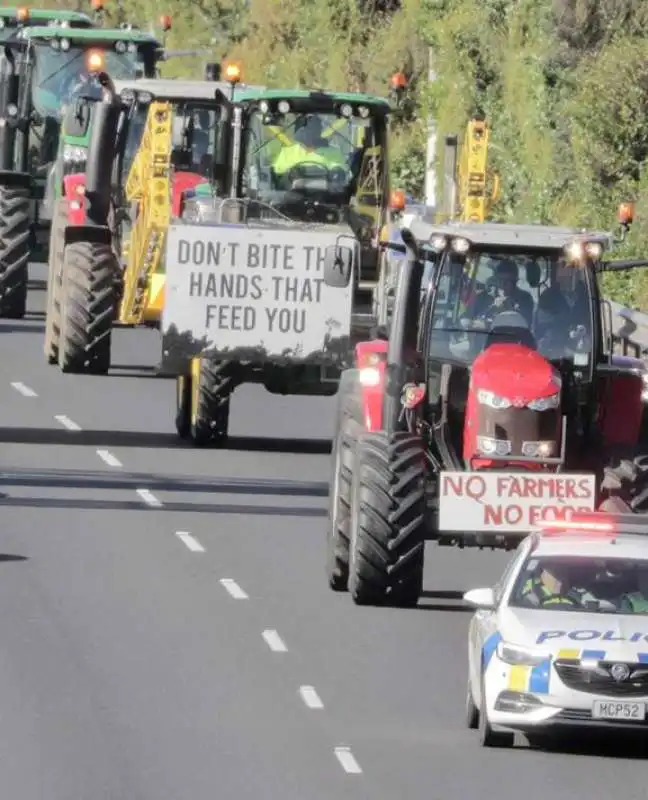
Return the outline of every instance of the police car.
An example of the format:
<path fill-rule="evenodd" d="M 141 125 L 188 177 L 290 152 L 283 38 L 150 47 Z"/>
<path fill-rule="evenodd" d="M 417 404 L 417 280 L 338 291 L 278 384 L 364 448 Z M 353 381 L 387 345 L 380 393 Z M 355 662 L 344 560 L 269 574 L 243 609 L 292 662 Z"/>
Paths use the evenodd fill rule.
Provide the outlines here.
<path fill-rule="evenodd" d="M 476 608 L 469 630 L 469 674 L 466 705 L 467 727 L 478 729 L 482 746 L 507 747 L 513 744 L 515 731 L 545 733 L 567 726 L 648 731 L 648 518 L 636 515 L 596 513 L 575 515 L 570 521 L 548 523 L 522 541 L 496 587 L 475 589 L 464 594 L 464 600 Z"/>

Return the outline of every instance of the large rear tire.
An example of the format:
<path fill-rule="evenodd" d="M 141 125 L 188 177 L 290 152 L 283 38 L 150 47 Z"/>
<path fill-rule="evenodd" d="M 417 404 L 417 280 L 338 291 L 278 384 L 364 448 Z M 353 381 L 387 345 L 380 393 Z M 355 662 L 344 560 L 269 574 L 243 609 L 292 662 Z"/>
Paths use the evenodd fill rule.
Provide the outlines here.
<path fill-rule="evenodd" d="M 61 317 L 61 273 L 64 255 L 64 230 L 67 220 L 67 201 L 63 198 L 58 198 L 55 203 L 51 227 L 48 266 L 44 353 L 48 364 L 53 365 L 58 363 Z"/>
<path fill-rule="evenodd" d="M 115 291 L 115 278 L 119 265 L 110 245 L 84 242 L 72 243 L 65 248 L 63 269 L 60 337 L 59 348 L 59 366 L 63 372 L 77 374 L 107 374 L 110 368 L 112 327 L 116 314 Z"/>
<path fill-rule="evenodd" d="M 390 434 L 383 431 L 363 434 L 358 442 L 353 471 L 349 587 L 354 603 L 364 605 L 388 605 L 400 607 L 411 607 L 417 604 L 422 591 L 424 563 L 426 463 L 424 446 L 420 438 L 409 433 L 398 432 Z"/>
<path fill-rule="evenodd" d="M 0 317 L 7 319 L 21 319 L 25 316 L 28 280 L 28 267 L 30 248 L 30 198 L 29 189 L 25 187 L 12 187 L 0 186 Z"/>
<path fill-rule="evenodd" d="M 235 387 L 231 362 L 219 362 L 201 359 L 198 393 L 195 417 L 195 421 L 190 421 L 189 436 L 195 446 L 199 447 L 218 446 L 224 445 L 227 439 L 229 422 L 230 397 Z"/>
<path fill-rule="evenodd" d="M 338 402 L 336 435 L 333 446 L 332 457 L 332 473 L 330 485 L 329 506 L 326 543 L 327 553 L 327 575 L 330 588 L 334 591 L 346 591 L 348 587 L 349 569 L 349 548 L 353 459 L 355 445 L 363 429 L 361 404 L 356 370 L 349 370 L 342 374 L 338 390 Z"/>

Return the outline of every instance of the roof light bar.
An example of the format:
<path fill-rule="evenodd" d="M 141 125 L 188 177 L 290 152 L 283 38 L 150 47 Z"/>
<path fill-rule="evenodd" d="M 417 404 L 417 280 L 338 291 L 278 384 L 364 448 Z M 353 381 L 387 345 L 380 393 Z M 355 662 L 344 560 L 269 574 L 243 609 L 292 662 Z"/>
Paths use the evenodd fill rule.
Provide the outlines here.
<path fill-rule="evenodd" d="M 599 511 L 573 514 L 569 520 L 555 520 L 539 522 L 534 530 L 554 535 L 570 532 L 627 534 L 648 536 L 648 517 L 637 514 L 617 514 Z"/>

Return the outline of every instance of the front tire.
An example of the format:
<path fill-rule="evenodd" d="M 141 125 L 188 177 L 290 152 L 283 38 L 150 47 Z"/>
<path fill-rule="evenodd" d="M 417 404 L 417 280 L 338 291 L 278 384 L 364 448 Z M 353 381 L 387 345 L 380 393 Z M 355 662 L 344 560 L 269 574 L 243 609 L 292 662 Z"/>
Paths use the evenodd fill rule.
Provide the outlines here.
<path fill-rule="evenodd" d="M 349 588 L 355 603 L 361 605 L 389 605 L 399 607 L 412 607 L 418 603 L 422 590 L 424 564 L 426 463 L 423 443 L 420 438 L 409 433 L 398 432 L 390 434 L 382 431 L 363 435 L 358 444 L 353 476 L 353 506 L 351 520 L 351 556 Z"/>
<path fill-rule="evenodd" d="M 59 346 L 59 366 L 63 372 L 77 374 L 107 374 L 110 368 L 112 324 L 116 317 L 115 288 L 115 278 L 118 268 L 118 263 L 110 245 L 85 242 L 77 242 L 66 247 L 64 253 L 61 307 L 61 326 Z"/>
<path fill-rule="evenodd" d="M 513 746 L 514 742 L 514 733 L 502 731 L 494 731 L 490 724 L 486 707 L 484 681 L 482 676 L 481 689 L 481 708 L 479 711 L 479 719 L 478 724 L 479 738 L 481 746 L 491 748 L 508 748 Z"/>
<path fill-rule="evenodd" d="M 59 198 L 55 203 L 51 229 L 49 250 L 46 311 L 44 352 L 48 364 L 53 365 L 58 364 L 61 318 L 61 273 L 64 255 L 64 230 L 67 219 L 67 201 L 63 198 Z"/>
<path fill-rule="evenodd" d="M 194 445 L 198 447 L 223 446 L 228 436 L 230 401 L 230 397 L 234 389 L 234 385 L 231 362 L 219 362 L 201 359 L 198 387 L 198 394 L 195 412 L 195 421 L 190 420 L 189 435 Z"/>
<path fill-rule="evenodd" d="M 478 729 L 479 725 L 480 713 L 474 701 L 470 678 L 467 680 L 466 698 L 465 717 L 466 725 L 469 729 L 474 730 Z"/>
<path fill-rule="evenodd" d="M 0 186 L 0 317 L 7 319 L 21 319 L 25 316 L 28 280 L 28 266 L 30 250 L 30 196 L 28 188 Z"/>
<path fill-rule="evenodd" d="M 338 392 L 337 432 L 332 452 L 333 473 L 331 477 L 326 541 L 327 555 L 327 572 L 329 587 L 334 591 L 342 592 L 347 591 L 349 575 L 349 549 L 353 458 L 355 445 L 362 431 L 362 412 L 356 371 L 343 372 L 341 377 Z"/>

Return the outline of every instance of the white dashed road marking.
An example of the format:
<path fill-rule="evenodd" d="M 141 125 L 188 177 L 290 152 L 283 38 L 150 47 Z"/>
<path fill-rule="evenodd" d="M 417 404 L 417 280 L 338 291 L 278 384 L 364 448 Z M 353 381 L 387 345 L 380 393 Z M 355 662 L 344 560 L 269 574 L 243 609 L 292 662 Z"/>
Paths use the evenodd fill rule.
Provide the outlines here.
<path fill-rule="evenodd" d="M 97 450 L 97 455 L 108 465 L 112 467 L 123 467 L 122 463 L 108 450 Z"/>
<path fill-rule="evenodd" d="M 268 645 L 273 652 L 287 652 L 287 648 L 286 646 L 278 634 L 276 630 L 266 630 L 261 634 Z"/>
<path fill-rule="evenodd" d="M 345 772 L 349 774 L 361 774 L 362 770 L 351 750 L 351 748 L 346 746 L 340 746 L 335 748 L 335 755 Z"/>
<path fill-rule="evenodd" d="M 201 543 L 187 532 L 176 532 L 176 536 L 183 542 L 190 551 L 195 552 L 205 552 L 205 550 Z"/>
<path fill-rule="evenodd" d="M 163 506 L 162 502 L 151 492 L 147 489 L 137 489 L 136 492 L 143 501 L 149 506 L 158 508 Z"/>
<path fill-rule="evenodd" d="M 310 686 L 300 686 L 299 692 L 306 706 L 311 709 L 323 709 L 324 706 L 322 701 L 314 687 Z"/>
<path fill-rule="evenodd" d="M 71 431 L 80 431 L 82 430 L 81 426 L 80 426 L 68 417 L 64 415 L 57 415 L 53 418 L 58 422 L 67 429 Z"/>
<path fill-rule="evenodd" d="M 12 389 L 13 388 L 21 394 L 26 397 L 36 397 L 38 396 L 36 392 L 22 382 L 11 382 Z"/>
<path fill-rule="evenodd" d="M 225 588 L 228 593 L 235 599 L 248 599 L 247 593 L 232 579 L 225 578 L 220 580 L 221 585 Z"/>

